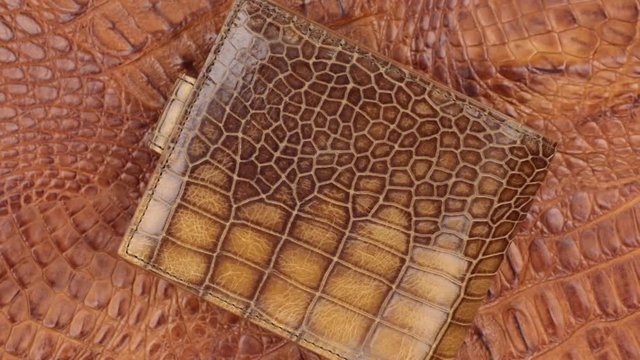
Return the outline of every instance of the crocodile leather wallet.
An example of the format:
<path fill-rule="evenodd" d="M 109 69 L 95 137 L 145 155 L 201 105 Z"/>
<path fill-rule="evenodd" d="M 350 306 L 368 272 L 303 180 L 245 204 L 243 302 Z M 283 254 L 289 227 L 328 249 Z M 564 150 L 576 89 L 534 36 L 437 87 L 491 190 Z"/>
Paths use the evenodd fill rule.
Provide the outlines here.
<path fill-rule="evenodd" d="M 162 156 L 119 252 L 124 258 L 186 287 L 207 300 L 331 359 L 444 359 L 454 357 L 500 263 L 516 226 L 524 217 L 545 174 L 556 145 L 510 119 L 374 53 L 354 45 L 321 26 L 263 0 L 240 0 L 235 4 L 198 80 L 181 79 L 151 143 Z"/>

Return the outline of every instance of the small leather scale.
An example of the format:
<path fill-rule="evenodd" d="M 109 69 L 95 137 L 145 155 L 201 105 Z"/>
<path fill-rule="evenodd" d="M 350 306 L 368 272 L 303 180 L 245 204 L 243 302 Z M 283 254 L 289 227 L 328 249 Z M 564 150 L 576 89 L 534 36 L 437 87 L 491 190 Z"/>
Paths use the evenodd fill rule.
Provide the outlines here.
<path fill-rule="evenodd" d="M 195 292 L 203 298 L 330 359 L 453 359 L 502 261 L 517 224 L 525 217 L 555 151 L 555 145 L 513 120 L 370 51 L 353 44 L 325 28 L 268 1 L 240 0 L 235 4 L 198 79 L 180 78 L 151 139 L 151 148 L 162 155 L 120 249 L 120 256 Z"/>

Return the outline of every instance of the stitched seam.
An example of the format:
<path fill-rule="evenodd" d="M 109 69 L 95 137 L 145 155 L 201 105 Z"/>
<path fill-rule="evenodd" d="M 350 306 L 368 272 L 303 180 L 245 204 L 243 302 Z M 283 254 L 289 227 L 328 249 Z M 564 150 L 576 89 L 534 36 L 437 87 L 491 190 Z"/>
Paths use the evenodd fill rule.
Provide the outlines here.
<path fill-rule="evenodd" d="M 154 264 L 148 262 L 136 255 L 129 252 L 132 238 L 153 197 L 170 158 L 174 151 L 179 137 L 185 124 L 189 119 L 194 104 L 199 98 L 205 80 L 210 70 L 215 64 L 220 51 L 230 31 L 237 26 L 235 19 L 245 3 L 250 2 L 265 7 L 267 11 L 279 14 L 295 25 L 308 27 L 308 23 L 302 21 L 276 5 L 264 0 L 238 0 L 231 12 L 222 30 L 206 67 L 201 73 L 202 78 L 194 85 L 195 89 L 188 106 L 184 111 L 181 121 L 173 132 L 172 137 L 169 141 L 170 147 L 167 154 L 154 179 L 155 183 L 152 188 L 148 190 L 143 199 L 147 203 L 140 210 L 141 215 L 136 218 L 135 228 L 130 231 L 127 237 L 126 254 L 140 261 L 148 267 L 161 274 L 180 283 L 200 295 L 201 290 L 189 284 Z M 486 123 L 487 119 L 491 119 L 526 137 L 540 142 L 541 146 L 547 149 L 555 150 L 555 144 L 544 137 L 529 130 L 522 124 L 515 121 L 490 109 L 485 109 L 471 102 L 473 100 L 464 95 L 445 88 L 440 84 L 424 78 L 401 67 L 360 46 L 351 43 L 328 30 L 321 25 L 309 20 L 316 29 L 308 31 L 318 31 L 325 38 L 330 38 L 337 41 L 336 47 L 353 53 L 373 61 L 383 69 L 399 71 L 403 79 L 417 82 L 433 89 L 450 100 L 455 100 L 456 95 L 462 97 L 468 101 L 463 107 L 472 109 L 482 114 L 478 118 Z M 245 315 L 247 319 L 260 321 L 279 329 L 290 335 L 293 339 L 305 342 L 317 348 L 335 355 L 340 358 L 346 360 L 350 360 L 337 351 L 318 344 L 304 337 L 299 336 L 289 329 L 277 324 L 257 313 L 250 313 Z M 207 294 L 238 310 L 242 313 L 245 309 L 216 294 L 209 290 Z M 438 347 L 436 342 L 432 347 Z"/>

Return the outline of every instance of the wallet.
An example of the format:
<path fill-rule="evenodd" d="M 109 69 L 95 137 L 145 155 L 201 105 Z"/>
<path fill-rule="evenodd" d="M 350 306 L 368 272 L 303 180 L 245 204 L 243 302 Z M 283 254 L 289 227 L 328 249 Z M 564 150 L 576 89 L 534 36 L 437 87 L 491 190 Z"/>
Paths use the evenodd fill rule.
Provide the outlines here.
<path fill-rule="evenodd" d="M 373 52 L 354 44 L 326 28 L 267 0 L 240 0 L 235 3 L 198 78 L 181 77 L 152 136 L 151 148 L 162 154 L 119 251 L 122 257 L 194 292 L 205 299 L 330 359 L 447 359 L 455 357 L 478 308 L 485 296 L 518 224 L 524 218 L 545 175 L 556 145 L 518 122 Z"/>

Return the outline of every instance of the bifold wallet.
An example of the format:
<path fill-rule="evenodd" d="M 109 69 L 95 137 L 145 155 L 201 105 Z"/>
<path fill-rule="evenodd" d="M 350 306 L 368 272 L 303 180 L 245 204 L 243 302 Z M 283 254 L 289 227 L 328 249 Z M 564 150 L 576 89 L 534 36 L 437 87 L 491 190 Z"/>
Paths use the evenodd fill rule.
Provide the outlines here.
<path fill-rule="evenodd" d="M 161 157 L 119 252 L 124 258 L 185 287 L 209 301 L 330 359 L 446 359 L 454 357 L 508 247 L 516 225 L 523 219 L 546 173 L 555 145 L 515 121 L 353 43 L 315 23 L 264 0 L 237 0 L 198 79 L 181 78 L 150 142 Z"/>

